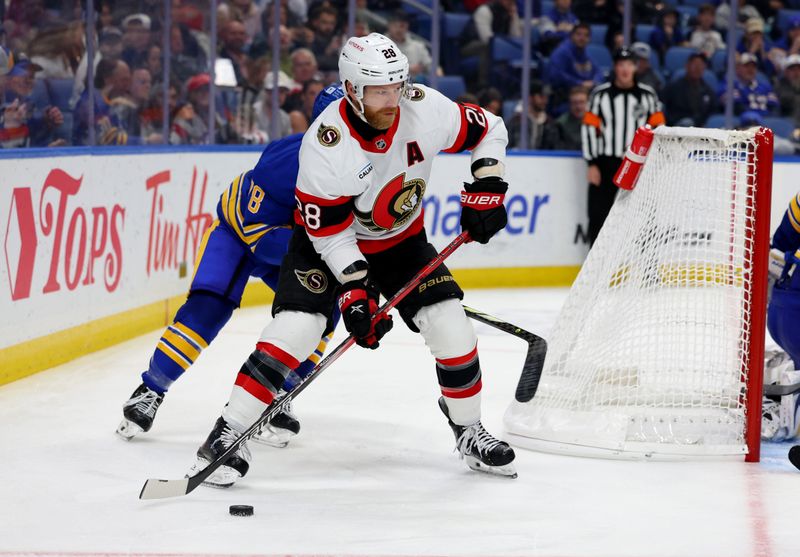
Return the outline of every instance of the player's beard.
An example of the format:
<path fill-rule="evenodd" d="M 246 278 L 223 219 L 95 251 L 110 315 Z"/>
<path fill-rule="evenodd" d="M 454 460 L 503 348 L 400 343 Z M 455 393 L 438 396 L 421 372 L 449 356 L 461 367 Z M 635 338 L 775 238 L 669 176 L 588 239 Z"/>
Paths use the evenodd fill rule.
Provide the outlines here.
<path fill-rule="evenodd" d="M 397 107 L 391 108 L 374 109 L 366 106 L 364 108 L 364 116 L 368 124 L 372 127 L 378 130 L 388 130 L 392 125 L 397 115 Z"/>

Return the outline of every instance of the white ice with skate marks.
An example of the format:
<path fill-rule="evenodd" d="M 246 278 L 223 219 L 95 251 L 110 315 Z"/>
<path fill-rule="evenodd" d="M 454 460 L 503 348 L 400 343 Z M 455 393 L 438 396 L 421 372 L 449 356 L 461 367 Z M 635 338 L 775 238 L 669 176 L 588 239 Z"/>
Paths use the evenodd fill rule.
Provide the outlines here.
<path fill-rule="evenodd" d="M 179 554 L 186 555 L 417 555 L 458 556 L 617 557 L 794 557 L 800 553 L 797 534 L 800 476 L 785 459 L 787 445 L 765 447 L 766 464 L 752 465 L 736 462 L 674 463 L 604 461 L 517 451 L 517 480 L 494 477 L 470 471 L 453 452 L 453 436 L 437 406 L 438 390 L 432 360 L 420 337 L 409 332 L 395 315 L 396 325 L 375 353 L 354 346 L 301 395 L 294 406 L 303 429 L 286 450 L 253 445 L 254 460 L 249 475 L 231 490 L 200 489 L 182 498 L 144 503 L 136 498 L 147 477 L 180 478 L 193 462 L 195 450 L 207 435 L 229 394 L 233 378 L 270 314 L 267 308 L 239 310 L 215 342 L 167 396 L 152 430 L 127 443 L 114 435 L 123 402 L 137 384 L 161 330 L 0 388 L 0 448 L 4 481 L 0 483 L 0 555 Z M 501 434 L 503 413 L 512 397 L 526 348 L 523 342 L 476 323 L 483 371 L 483 421 L 490 433 Z M 466 303 L 547 336 L 566 293 L 566 289 L 468 291 Z M 230 504 L 254 505 L 254 517 L 231 517 L 227 511 Z M 338 330 L 333 346 L 343 338 Z"/>

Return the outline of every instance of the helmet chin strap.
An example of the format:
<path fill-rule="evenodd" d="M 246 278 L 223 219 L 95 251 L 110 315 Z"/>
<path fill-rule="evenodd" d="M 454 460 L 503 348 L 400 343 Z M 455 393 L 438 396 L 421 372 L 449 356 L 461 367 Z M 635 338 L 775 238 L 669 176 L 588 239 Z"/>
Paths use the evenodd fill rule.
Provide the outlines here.
<path fill-rule="evenodd" d="M 366 119 L 364 114 L 365 108 L 361 99 L 357 98 L 358 106 L 353 102 L 349 94 L 348 93 L 345 97 L 348 103 L 353 109 L 357 116 L 363 121 L 368 124 L 370 123 Z"/>
<path fill-rule="evenodd" d="M 356 86 L 349 82 L 343 82 L 343 86 L 345 91 L 345 98 L 348 103 L 353 109 L 357 116 L 363 121 L 368 124 L 369 124 L 364 115 L 365 109 L 363 102 L 359 96 Z M 350 83 L 353 89 L 354 95 L 359 104 L 357 106 L 352 99 L 350 94 L 347 88 L 347 83 Z"/>

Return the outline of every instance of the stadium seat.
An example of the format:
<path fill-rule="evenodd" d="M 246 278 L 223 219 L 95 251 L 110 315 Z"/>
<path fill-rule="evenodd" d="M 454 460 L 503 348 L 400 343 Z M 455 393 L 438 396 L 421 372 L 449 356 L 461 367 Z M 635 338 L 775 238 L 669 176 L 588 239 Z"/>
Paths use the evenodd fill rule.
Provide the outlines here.
<path fill-rule="evenodd" d="M 591 38 L 590 42 L 593 44 L 604 45 L 605 43 L 605 39 L 608 28 L 608 24 L 590 24 L 591 34 Z"/>
<path fill-rule="evenodd" d="M 692 18 L 696 17 L 698 12 L 698 7 L 691 5 L 677 5 L 673 8 L 679 13 L 679 21 L 681 28 L 688 31 L 691 27 L 689 24 Z"/>
<path fill-rule="evenodd" d="M 507 100 L 503 102 L 502 115 L 504 121 L 508 124 L 510 120 L 514 113 L 515 108 L 520 101 L 516 100 Z"/>
<path fill-rule="evenodd" d="M 797 126 L 795 124 L 792 118 L 767 116 L 763 120 L 763 125 L 773 130 L 775 135 L 785 138 L 791 138 L 792 135 Z"/>
<path fill-rule="evenodd" d="M 718 76 L 721 77 L 726 73 L 727 67 L 727 59 L 728 53 L 727 49 L 715 51 L 711 58 L 710 65 L 711 70 Z"/>
<path fill-rule="evenodd" d="M 454 100 L 458 97 L 466 92 L 466 86 L 463 78 L 459 75 L 446 75 L 438 77 L 438 90 L 447 97 L 452 100 Z"/>
<path fill-rule="evenodd" d="M 643 42 L 649 44 L 651 34 L 655 26 L 650 24 L 637 24 L 635 30 L 634 41 Z"/>
<path fill-rule="evenodd" d="M 586 48 L 587 55 L 594 64 L 604 72 L 610 71 L 613 64 L 611 56 L 607 48 L 603 45 L 589 44 Z"/>
<path fill-rule="evenodd" d="M 490 82 L 501 91 L 503 95 L 515 94 L 519 89 L 520 85 L 521 73 L 522 45 L 518 38 L 496 35 L 491 40 L 491 55 L 492 63 L 490 71 Z"/>
<path fill-rule="evenodd" d="M 725 129 L 725 114 L 715 114 L 710 116 L 705 126 L 707 128 L 718 128 Z M 734 116 L 732 124 L 734 128 L 739 125 L 739 121 L 738 117 Z"/>
<path fill-rule="evenodd" d="M 711 87 L 712 91 L 716 94 L 719 86 L 719 81 L 716 75 L 710 70 L 706 69 L 703 76 L 703 80 Z M 685 74 L 685 69 L 680 69 L 672 74 L 670 81 L 675 81 L 682 78 Z"/>
<path fill-rule="evenodd" d="M 662 69 L 669 78 L 675 72 L 684 68 L 686 62 L 695 49 L 687 47 L 670 47 L 665 54 L 664 64 Z"/>
<path fill-rule="evenodd" d="M 442 19 L 441 46 L 441 64 L 446 73 L 460 73 L 461 68 L 459 62 L 461 61 L 460 50 L 461 45 L 459 39 L 464 30 L 472 18 L 471 14 L 463 13 L 444 13 Z"/>
<path fill-rule="evenodd" d="M 412 22 L 410 26 L 411 31 L 428 41 L 430 41 L 432 36 L 432 19 L 431 15 L 423 13 L 419 13 L 414 17 L 412 17 Z"/>
<path fill-rule="evenodd" d="M 499 35 L 493 35 L 491 42 L 491 58 L 493 62 L 510 62 L 522 58 L 522 47 L 521 43 L 518 39 L 511 37 Z"/>
<path fill-rule="evenodd" d="M 779 10 L 776 17 L 775 22 L 777 26 L 782 32 L 786 31 L 791 21 L 796 18 L 800 18 L 800 10 L 797 9 L 793 10 Z"/>
<path fill-rule="evenodd" d="M 432 9 L 433 4 L 432 0 L 415 0 L 415 3 L 402 3 L 403 10 L 410 14 L 415 15 L 430 13 L 427 11 Z"/>

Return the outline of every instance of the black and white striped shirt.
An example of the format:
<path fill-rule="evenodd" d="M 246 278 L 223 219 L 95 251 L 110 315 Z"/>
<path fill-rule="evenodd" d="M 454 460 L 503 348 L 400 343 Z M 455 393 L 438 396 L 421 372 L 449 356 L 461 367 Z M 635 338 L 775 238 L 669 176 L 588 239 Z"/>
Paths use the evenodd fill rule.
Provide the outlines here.
<path fill-rule="evenodd" d="M 581 132 L 584 158 L 591 163 L 599 157 L 610 157 L 621 158 L 632 141 L 636 128 L 649 123 L 653 127 L 664 124 L 664 118 L 660 102 L 654 89 L 647 85 L 639 83 L 628 89 L 619 89 L 611 81 L 598 86 L 592 91 L 584 118 Z"/>

